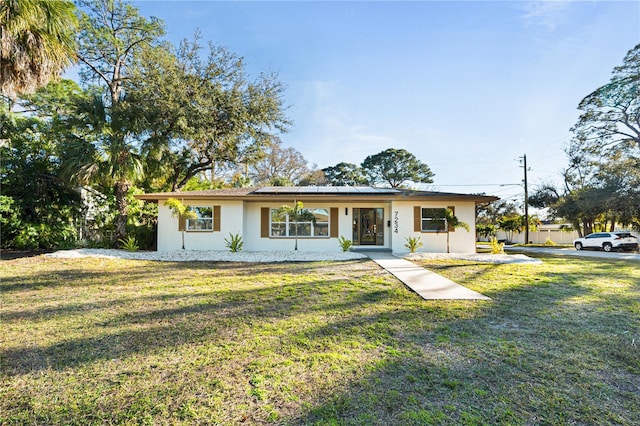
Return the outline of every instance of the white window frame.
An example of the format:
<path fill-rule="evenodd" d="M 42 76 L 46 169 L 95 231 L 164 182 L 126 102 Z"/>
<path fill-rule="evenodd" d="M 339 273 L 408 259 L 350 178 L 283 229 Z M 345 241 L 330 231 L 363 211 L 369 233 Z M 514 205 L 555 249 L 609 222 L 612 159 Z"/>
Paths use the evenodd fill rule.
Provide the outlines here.
<path fill-rule="evenodd" d="M 304 208 L 313 212 L 317 210 L 321 210 L 326 211 L 327 221 L 316 221 L 315 223 L 310 221 L 298 222 L 291 221 L 289 215 L 285 213 L 285 221 L 273 221 L 274 214 L 277 214 L 278 208 L 270 208 L 269 215 L 269 234 L 271 238 L 295 238 L 296 236 L 291 230 L 294 224 L 298 226 L 303 225 L 308 225 L 310 228 L 310 235 L 297 235 L 298 238 L 329 238 L 330 228 L 331 212 L 330 208 L 320 207 L 316 208 Z M 283 227 L 284 233 L 282 234 L 274 232 L 274 224 Z M 323 229 L 325 233 L 321 233 Z"/>
<path fill-rule="evenodd" d="M 191 205 L 186 208 L 190 211 L 195 212 L 198 217 L 193 219 L 189 218 L 186 219 L 185 230 L 189 232 L 213 232 L 214 206 L 210 205 Z M 202 216 L 199 209 L 209 209 L 212 215 L 209 217 Z M 196 227 L 197 223 L 209 224 L 203 228 L 201 227 Z"/>
<path fill-rule="evenodd" d="M 446 208 L 434 207 L 421 207 L 421 232 L 426 233 L 438 233 L 447 231 Z M 426 229 L 424 225 L 431 222 L 435 223 L 437 221 L 442 221 L 442 227 L 437 229 Z M 432 214 L 425 216 L 426 211 L 430 210 L 442 210 L 442 218 Z"/>

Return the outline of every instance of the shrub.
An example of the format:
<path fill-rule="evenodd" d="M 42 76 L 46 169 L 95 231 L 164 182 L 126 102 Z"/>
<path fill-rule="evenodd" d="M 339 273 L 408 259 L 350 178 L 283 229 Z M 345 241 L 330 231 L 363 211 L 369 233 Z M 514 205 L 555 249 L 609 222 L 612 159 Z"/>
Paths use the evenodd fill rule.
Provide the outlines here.
<path fill-rule="evenodd" d="M 39 234 L 35 226 L 29 225 L 22 228 L 14 240 L 14 244 L 17 249 L 24 250 L 33 250 L 38 249 L 39 245 Z"/>
<path fill-rule="evenodd" d="M 243 247 L 243 243 L 242 238 L 237 232 L 235 235 L 230 233 L 229 235 L 230 239 L 225 238 L 224 240 L 225 242 L 225 246 L 230 249 L 230 251 L 235 253 L 236 252 L 241 251 Z"/>
<path fill-rule="evenodd" d="M 491 253 L 494 254 L 504 254 L 504 243 L 502 242 L 498 242 L 496 238 L 495 237 L 490 240 Z"/>
<path fill-rule="evenodd" d="M 30 250 L 56 248 L 68 248 L 73 247 L 75 243 L 76 233 L 74 229 L 70 224 L 62 223 L 53 226 L 45 223 L 37 224 L 28 223 L 23 225 L 14 239 L 9 245 L 21 250 Z"/>
<path fill-rule="evenodd" d="M 146 225 L 129 226 L 127 230 L 129 235 L 133 234 L 137 240 L 141 250 L 153 250 L 155 246 L 156 238 L 154 226 L 150 224 L 144 224 Z"/>
<path fill-rule="evenodd" d="M 352 246 L 353 245 L 352 240 L 347 239 L 343 236 L 340 236 L 338 240 L 338 242 L 343 252 L 349 251 L 349 250 Z"/>
<path fill-rule="evenodd" d="M 130 235 L 125 239 L 120 239 L 119 242 L 121 246 L 122 249 L 132 252 L 136 251 L 140 248 L 139 247 L 137 239 L 134 236 Z"/>
<path fill-rule="evenodd" d="M 418 237 L 407 237 L 406 240 L 405 246 L 411 253 L 415 253 L 417 249 L 418 249 L 424 245 L 421 241 L 421 236 L 416 236 Z"/>
<path fill-rule="evenodd" d="M 549 238 L 547 238 L 544 244 L 546 246 L 555 246 L 557 245 L 554 241 Z"/>

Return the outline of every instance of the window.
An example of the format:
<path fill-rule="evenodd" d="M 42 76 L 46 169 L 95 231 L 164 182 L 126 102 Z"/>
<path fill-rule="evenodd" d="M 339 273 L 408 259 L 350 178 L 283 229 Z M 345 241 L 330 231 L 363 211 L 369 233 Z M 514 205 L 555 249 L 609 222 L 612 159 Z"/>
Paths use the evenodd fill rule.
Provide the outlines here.
<path fill-rule="evenodd" d="M 421 232 L 442 232 L 446 230 L 446 217 L 444 208 L 421 208 Z"/>
<path fill-rule="evenodd" d="M 189 206 L 187 211 L 193 212 L 196 216 L 193 218 L 188 218 L 186 221 L 186 231 L 213 231 L 213 206 Z"/>
<path fill-rule="evenodd" d="M 277 209 L 271 209 L 270 216 L 270 237 L 329 237 L 329 209 L 323 208 L 317 208 L 313 209 L 303 209 L 296 219 L 287 214 L 282 212 Z"/>

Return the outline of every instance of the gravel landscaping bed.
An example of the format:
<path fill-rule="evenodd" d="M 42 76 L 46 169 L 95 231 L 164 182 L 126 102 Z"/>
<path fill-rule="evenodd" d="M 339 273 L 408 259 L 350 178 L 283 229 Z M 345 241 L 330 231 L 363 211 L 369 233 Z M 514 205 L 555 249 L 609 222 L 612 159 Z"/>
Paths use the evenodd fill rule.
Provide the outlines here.
<path fill-rule="evenodd" d="M 288 262 L 311 261 L 342 261 L 366 258 L 367 256 L 361 253 L 349 252 L 326 252 L 288 251 L 278 251 L 260 252 L 244 251 L 233 253 L 229 251 L 211 251 L 183 250 L 164 252 L 147 252 L 143 251 L 131 252 L 123 250 L 107 249 L 77 249 L 59 251 L 45 255 L 50 257 L 67 258 L 94 257 L 127 259 L 181 262 L 196 261 L 251 262 Z"/>
<path fill-rule="evenodd" d="M 44 255 L 56 258 L 71 258 L 92 257 L 181 262 L 194 261 L 262 262 L 289 262 L 312 261 L 342 261 L 366 258 L 366 254 L 355 252 L 324 252 L 292 251 L 279 251 L 259 252 L 245 251 L 234 253 L 227 251 L 208 251 L 184 250 L 165 252 L 149 252 L 141 251 L 133 252 L 111 249 L 77 249 L 73 250 L 62 250 Z M 408 259 L 446 259 L 467 260 L 490 263 L 542 263 L 537 259 L 533 259 L 523 255 L 505 255 L 475 254 L 416 253 L 412 254 L 397 254 Z"/>

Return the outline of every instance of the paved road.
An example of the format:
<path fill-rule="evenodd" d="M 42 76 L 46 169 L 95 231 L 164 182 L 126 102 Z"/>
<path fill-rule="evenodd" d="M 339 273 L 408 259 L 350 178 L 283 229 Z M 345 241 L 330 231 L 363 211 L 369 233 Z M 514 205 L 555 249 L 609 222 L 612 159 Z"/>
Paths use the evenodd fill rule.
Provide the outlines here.
<path fill-rule="evenodd" d="M 536 253 L 542 253 L 563 256 L 585 257 L 630 260 L 640 261 L 640 253 L 636 252 L 608 252 L 592 250 L 583 250 L 579 251 L 573 248 L 553 248 L 531 247 L 505 247 L 505 252 Z"/>

